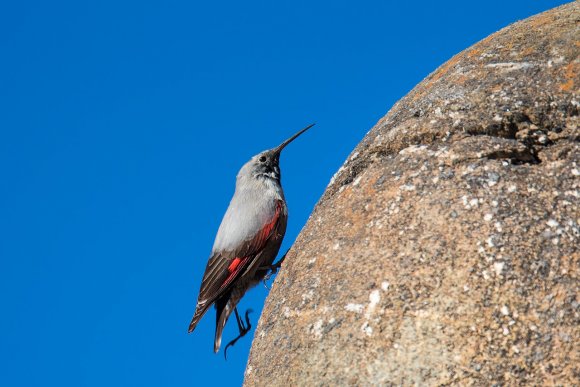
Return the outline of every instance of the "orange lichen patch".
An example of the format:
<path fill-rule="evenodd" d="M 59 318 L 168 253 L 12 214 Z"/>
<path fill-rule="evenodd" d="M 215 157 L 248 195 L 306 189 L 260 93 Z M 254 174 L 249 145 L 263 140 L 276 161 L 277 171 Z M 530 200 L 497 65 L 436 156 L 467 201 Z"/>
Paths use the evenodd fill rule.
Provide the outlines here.
<path fill-rule="evenodd" d="M 528 26 L 526 27 L 533 28 L 531 29 L 542 27 L 551 24 L 554 20 L 555 19 L 551 16 L 553 15 L 540 14 L 539 16 L 533 17 L 528 20 Z"/>
<path fill-rule="evenodd" d="M 468 77 L 464 74 L 460 74 L 457 78 L 455 82 L 456 84 L 460 85 L 464 85 L 468 79 Z"/>
<path fill-rule="evenodd" d="M 466 56 L 469 58 L 479 55 L 484 51 L 481 47 L 487 47 L 490 40 L 494 38 L 495 34 L 494 34 L 487 37 L 476 44 L 470 50 L 466 52 Z"/>
<path fill-rule="evenodd" d="M 524 59 L 527 57 L 528 57 L 537 52 L 537 48 L 534 46 L 530 46 L 521 51 L 520 55 L 520 58 Z"/>
<path fill-rule="evenodd" d="M 572 62 L 567 65 L 565 69 L 565 78 L 568 80 L 564 83 L 559 85 L 560 89 L 564 91 L 569 91 L 573 90 L 575 83 L 575 79 L 577 79 L 580 65 L 577 63 Z"/>
<path fill-rule="evenodd" d="M 494 39 L 495 35 L 496 34 L 489 36 L 478 43 L 472 48 L 466 51 L 459 53 L 454 56 L 444 64 L 434 73 L 431 76 L 426 82 L 421 91 L 414 94 L 412 98 L 413 101 L 423 97 L 431 88 L 436 82 L 449 73 L 449 71 L 464 59 L 469 59 L 481 55 L 484 51 L 484 47 L 488 47 L 490 41 Z M 464 84 L 468 78 L 464 75 L 459 75 L 457 81 L 458 84 Z"/>
<path fill-rule="evenodd" d="M 491 91 L 495 93 L 496 92 L 498 92 L 502 90 L 503 86 L 502 84 L 498 84 L 494 86 L 491 90 Z"/>
<path fill-rule="evenodd" d="M 461 61 L 465 54 L 463 53 L 459 53 L 453 57 L 439 68 L 426 82 L 425 86 L 421 91 L 416 93 L 413 96 L 412 100 L 415 100 L 424 96 L 436 82 L 449 72 L 450 69 L 454 67 L 457 63 Z"/>
<path fill-rule="evenodd" d="M 514 47 L 514 42 L 513 38 L 508 41 L 507 41 L 503 47 L 501 47 L 501 51 L 507 52 L 512 51 L 513 51 Z"/>
<path fill-rule="evenodd" d="M 466 56 L 469 58 L 480 55 L 482 52 L 482 50 L 476 47 L 475 47 L 467 52 L 466 51 Z"/>
<path fill-rule="evenodd" d="M 561 272 L 572 278 L 577 279 L 579 275 L 578 269 L 579 265 L 578 264 L 580 260 L 580 252 L 576 252 L 569 255 L 563 256 L 561 260 Z"/>
<path fill-rule="evenodd" d="M 442 77 L 463 58 L 463 54 L 459 53 L 461 54 L 458 54 L 453 57 L 448 61 L 434 74 L 427 87 L 428 89 L 430 85 L 430 84 L 437 81 L 438 80 Z"/>

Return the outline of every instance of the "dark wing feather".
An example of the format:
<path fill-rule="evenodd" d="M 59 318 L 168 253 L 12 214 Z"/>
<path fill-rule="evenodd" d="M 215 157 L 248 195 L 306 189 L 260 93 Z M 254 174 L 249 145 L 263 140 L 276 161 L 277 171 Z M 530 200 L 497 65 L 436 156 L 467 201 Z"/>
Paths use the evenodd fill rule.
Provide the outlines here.
<path fill-rule="evenodd" d="M 196 310 L 189 327 L 188 332 L 192 332 L 195 328 L 197 324 L 212 304 L 229 289 L 231 285 L 248 267 L 261 252 L 270 237 L 277 231 L 281 218 L 283 203 L 278 201 L 275 214 L 271 222 L 267 225 L 251 239 L 235 250 L 230 252 L 216 252 L 209 260 L 203 278 L 198 299 Z"/>

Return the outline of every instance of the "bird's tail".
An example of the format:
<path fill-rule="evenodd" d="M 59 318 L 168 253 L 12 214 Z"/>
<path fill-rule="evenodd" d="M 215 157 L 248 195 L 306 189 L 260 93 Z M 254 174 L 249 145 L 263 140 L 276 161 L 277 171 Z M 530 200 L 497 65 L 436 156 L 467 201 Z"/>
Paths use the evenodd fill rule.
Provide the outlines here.
<path fill-rule="evenodd" d="M 214 343 L 214 353 L 217 353 L 219 351 L 221 344 L 223 330 L 227 321 L 229 317 L 233 311 L 236 303 L 232 303 L 233 299 L 227 297 L 223 297 L 216 302 L 216 329 Z"/>
<path fill-rule="evenodd" d="M 244 288 L 235 287 L 215 302 L 216 312 L 216 330 L 214 342 L 214 351 L 216 354 L 219 350 L 221 345 L 222 334 L 225 326 L 228 319 L 235 309 L 245 292 Z"/>

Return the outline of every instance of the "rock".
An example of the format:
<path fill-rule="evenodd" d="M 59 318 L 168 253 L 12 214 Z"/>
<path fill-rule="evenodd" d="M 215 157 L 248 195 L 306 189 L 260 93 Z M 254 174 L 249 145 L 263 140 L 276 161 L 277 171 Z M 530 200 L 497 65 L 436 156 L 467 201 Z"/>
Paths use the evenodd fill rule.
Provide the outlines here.
<path fill-rule="evenodd" d="M 571 385 L 580 383 L 579 247 L 580 243 L 580 145 L 578 88 L 580 84 L 579 36 L 580 2 L 573 2 L 507 27 L 452 58 L 412 90 L 364 138 L 333 179 L 295 243 L 269 295 L 255 335 L 245 377 L 246 386 L 425 385 L 559 384 Z"/>

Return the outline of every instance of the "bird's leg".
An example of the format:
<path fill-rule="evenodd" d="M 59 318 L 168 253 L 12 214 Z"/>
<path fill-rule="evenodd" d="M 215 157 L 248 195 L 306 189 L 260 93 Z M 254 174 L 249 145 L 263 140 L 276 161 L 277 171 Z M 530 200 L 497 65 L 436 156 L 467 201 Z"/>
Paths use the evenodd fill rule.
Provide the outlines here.
<path fill-rule="evenodd" d="M 277 262 L 270 266 L 271 273 L 269 274 L 271 275 L 276 274 L 286 257 L 289 250 L 288 250 Z"/>
<path fill-rule="evenodd" d="M 268 286 L 266 285 L 266 281 L 270 279 L 272 275 L 276 274 L 279 269 L 280 268 L 282 263 L 285 259 L 289 250 L 288 250 L 277 262 L 271 265 L 262 267 L 259 267 L 259 270 L 266 270 L 271 271 L 265 275 L 263 279 L 264 286 L 269 290 Z"/>
<path fill-rule="evenodd" d="M 227 351 L 228 347 L 233 346 L 239 339 L 247 334 L 251 329 L 251 324 L 249 318 L 249 313 L 253 312 L 253 309 L 248 309 L 245 313 L 245 323 L 239 315 L 236 307 L 234 309 L 235 315 L 239 330 L 239 336 L 238 336 L 227 344 L 224 350 L 224 356 L 227 361 Z"/>

